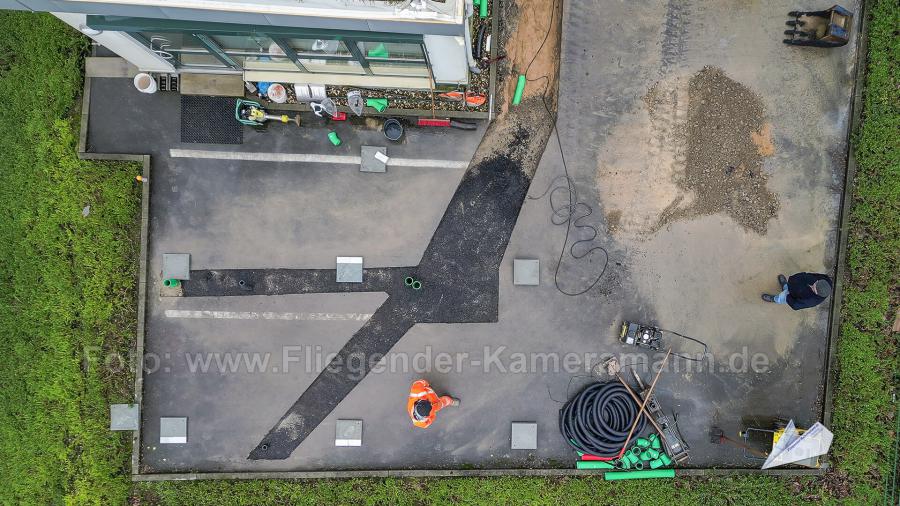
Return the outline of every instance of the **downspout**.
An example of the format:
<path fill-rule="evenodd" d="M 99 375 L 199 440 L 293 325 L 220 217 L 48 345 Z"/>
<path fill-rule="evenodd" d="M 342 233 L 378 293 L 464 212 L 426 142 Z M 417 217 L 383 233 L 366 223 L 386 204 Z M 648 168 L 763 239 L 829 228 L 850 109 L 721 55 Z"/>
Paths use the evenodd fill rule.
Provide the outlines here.
<path fill-rule="evenodd" d="M 464 9 L 465 9 L 464 20 L 464 26 L 465 50 L 467 62 L 470 72 L 477 74 L 481 74 L 481 69 L 479 68 L 472 55 L 472 42 L 470 17 L 474 14 L 474 8 L 472 0 L 465 0 Z"/>

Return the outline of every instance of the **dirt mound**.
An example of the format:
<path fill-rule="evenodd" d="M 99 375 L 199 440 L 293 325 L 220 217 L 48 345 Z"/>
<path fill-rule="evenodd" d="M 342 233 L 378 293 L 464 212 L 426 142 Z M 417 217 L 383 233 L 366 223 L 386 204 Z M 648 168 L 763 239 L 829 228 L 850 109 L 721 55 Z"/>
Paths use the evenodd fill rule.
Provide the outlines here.
<path fill-rule="evenodd" d="M 776 215 L 779 207 L 777 196 L 766 187 L 768 176 L 762 171 L 763 157 L 775 153 L 771 138 L 771 126 L 765 123 L 763 106 L 758 96 L 745 86 L 729 78 L 721 69 L 707 67 L 690 79 L 688 87 L 689 100 L 687 126 L 685 130 L 687 145 L 685 172 L 675 181 L 678 186 L 696 195 L 689 208 L 675 209 L 669 214 L 661 216 L 660 225 L 678 218 L 719 213 L 727 214 L 743 227 L 761 234 L 766 232 L 768 221 Z"/>

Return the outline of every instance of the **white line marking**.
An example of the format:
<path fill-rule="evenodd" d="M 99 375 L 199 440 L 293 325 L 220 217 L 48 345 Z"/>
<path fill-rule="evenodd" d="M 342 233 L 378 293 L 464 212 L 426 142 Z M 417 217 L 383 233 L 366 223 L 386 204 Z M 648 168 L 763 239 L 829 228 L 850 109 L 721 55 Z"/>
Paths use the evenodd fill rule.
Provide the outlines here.
<path fill-rule="evenodd" d="M 362 159 L 358 156 L 340 155 L 329 155 L 305 153 L 277 153 L 255 152 L 239 152 L 206 150 L 178 149 L 172 148 L 169 156 L 176 158 L 200 158 L 224 160 L 313 163 L 334 164 L 360 164 Z M 389 167 L 410 167 L 459 169 L 468 167 L 469 162 L 449 160 L 404 158 L 390 157 Z"/>
<path fill-rule="evenodd" d="M 372 317 L 372 313 L 308 313 L 286 312 L 263 312 L 247 311 L 243 312 L 208 310 L 165 310 L 165 317 L 172 318 L 216 319 L 261 320 L 290 320 L 313 321 L 365 321 Z"/>

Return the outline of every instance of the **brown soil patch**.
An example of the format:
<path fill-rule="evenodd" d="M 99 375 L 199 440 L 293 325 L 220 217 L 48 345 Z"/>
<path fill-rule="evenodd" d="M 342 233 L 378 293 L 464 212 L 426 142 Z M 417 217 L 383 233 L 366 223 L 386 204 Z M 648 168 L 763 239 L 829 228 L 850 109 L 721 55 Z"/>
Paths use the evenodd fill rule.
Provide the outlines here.
<path fill-rule="evenodd" d="M 745 86 L 729 78 L 721 69 L 706 67 L 690 79 L 688 87 L 689 99 L 687 125 L 685 130 L 687 143 L 685 172 L 674 180 L 680 188 L 696 195 L 689 207 L 669 210 L 661 215 L 656 229 L 671 221 L 698 215 L 723 213 L 728 215 L 744 228 L 762 234 L 766 232 L 768 221 L 776 215 L 779 207 L 777 197 L 766 186 L 768 177 L 762 170 L 763 152 L 774 151 L 771 141 L 771 126 L 764 123 L 764 109 L 758 96 Z"/>
<path fill-rule="evenodd" d="M 750 134 L 752 142 L 756 145 L 758 154 L 765 157 L 774 155 L 775 151 L 775 147 L 772 139 L 771 124 L 766 122 L 758 132 L 751 132 Z"/>
<path fill-rule="evenodd" d="M 529 81 L 525 86 L 524 98 L 538 97 L 547 90 L 546 96 L 551 109 L 555 108 L 556 90 L 560 49 L 561 0 L 516 0 L 505 4 L 501 13 L 506 36 L 503 53 L 506 57 L 501 74 L 503 84 L 501 96 L 501 114 L 506 112 L 510 106 L 519 74 L 525 74 Z"/>

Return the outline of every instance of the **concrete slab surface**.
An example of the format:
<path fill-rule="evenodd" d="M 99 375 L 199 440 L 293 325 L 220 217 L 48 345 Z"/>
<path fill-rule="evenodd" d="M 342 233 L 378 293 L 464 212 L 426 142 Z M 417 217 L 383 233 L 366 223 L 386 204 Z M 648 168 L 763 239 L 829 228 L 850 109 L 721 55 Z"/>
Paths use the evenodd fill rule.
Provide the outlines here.
<path fill-rule="evenodd" d="M 601 232 L 591 244 L 605 247 L 610 261 L 598 285 L 579 297 L 569 297 L 557 290 L 578 291 L 601 272 L 606 258 L 600 250 L 578 261 L 560 250 L 591 234 L 578 228 L 564 246 L 565 227 L 552 225 L 548 199 L 525 200 L 500 268 L 497 323 L 415 324 L 286 460 L 247 460 L 247 456 L 330 360 L 386 300 L 385 292 L 274 296 L 151 298 L 148 307 L 141 459 L 143 472 L 573 467 L 574 454 L 556 430 L 558 407 L 578 389 L 601 375 L 597 366 L 611 353 L 648 381 L 661 356 L 622 346 L 616 339 L 622 319 L 651 323 L 706 341 L 713 359 L 697 363 L 673 359 L 656 388 L 660 404 L 673 415 L 692 450 L 691 467 L 747 467 L 740 450 L 709 444 L 706 432 L 714 424 L 735 435 L 747 418 L 759 415 L 790 417 L 805 427 L 820 417 L 827 336 L 827 305 L 799 312 L 761 302 L 758 294 L 775 289 L 777 273 L 833 271 L 838 207 L 842 185 L 855 44 L 832 50 L 786 47 L 781 42 L 785 14 L 797 5 L 782 1 L 759 4 L 686 1 L 614 3 L 580 0 L 565 3 L 558 125 L 562 147 L 552 137 L 528 194 L 538 196 L 564 172 L 562 154 L 581 200 L 595 211 L 586 221 Z M 140 95 L 125 78 L 93 80 L 88 150 L 152 154 L 150 272 L 159 272 L 162 252 L 189 251 L 196 269 L 271 268 L 334 269 L 334 258 L 349 252 L 365 256 L 367 268 L 417 266 L 463 174 L 463 169 L 397 167 L 375 177 L 349 165 L 169 157 L 170 148 L 358 156 L 361 146 L 384 143 L 376 125 L 359 122 L 271 126 L 267 132 L 246 131 L 243 146 L 189 146 L 178 143 L 178 94 Z M 654 228 L 679 194 L 688 203 L 693 196 L 678 186 L 687 147 L 671 134 L 687 121 L 687 85 L 708 64 L 757 95 L 771 129 L 771 152 L 762 160 L 767 189 L 776 195 L 780 206 L 763 233 L 745 229 L 724 213 L 677 215 Z M 403 143 L 391 146 L 391 157 L 469 161 L 485 128 L 472 132 L 408 128 Z M 428 430 L 412 430 L 405 408 L 410 383 L 425 377 L 440 394 L 461 398 L 461 407 L 440 413 Z M 191 418 L 191 438 L 186 445 L 159 445 L 159 417 L 173 413 Z M 352 451 L 334 446 L 337 420 L 366 419 L 366 443 Z M 541 259 L 543 284 L 526 290 L 513 288 L 513 259 Z M 536 451 L 510 450 L 510 423 L 521 419 L 538 424 Z M 696 345 L 673 338 L 669 344 L 681 354 L 698 353 Z M 344 144 L 332 148 L 323 134 L 336 129 Z M 148 292 L 156 295 L 161 280 L 151 276 Z"/>

